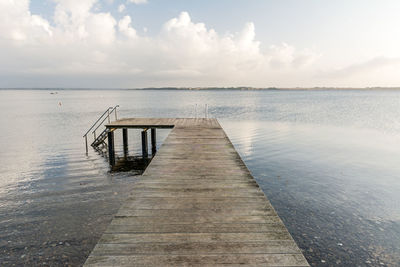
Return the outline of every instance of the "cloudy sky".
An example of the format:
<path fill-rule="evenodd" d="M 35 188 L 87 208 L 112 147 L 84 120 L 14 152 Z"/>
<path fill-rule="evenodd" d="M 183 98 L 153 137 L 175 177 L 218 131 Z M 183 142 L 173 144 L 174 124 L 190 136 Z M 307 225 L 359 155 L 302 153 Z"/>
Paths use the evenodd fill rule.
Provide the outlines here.
<path fill-rule="evenodd" d="M 343 87 L 400 86 L 400 0 L 338 0 L 332 1 L 310 0 L 201 0 L 30 0 L 0 0 L 0 87 L 59 87 L 128 88 L 172 86 L 224 86 L 287 87 L 336 86 Z"/>

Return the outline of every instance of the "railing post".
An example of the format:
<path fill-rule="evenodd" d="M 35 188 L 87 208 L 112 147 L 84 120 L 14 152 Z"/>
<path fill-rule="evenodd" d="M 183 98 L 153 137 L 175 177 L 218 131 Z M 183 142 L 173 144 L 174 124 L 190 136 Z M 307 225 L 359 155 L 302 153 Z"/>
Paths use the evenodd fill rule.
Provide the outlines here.
<path fill-rule="evenodd" d="M 152 151 L 152 155 L 153 157 L 156 153 L 157 148 L 156 147 L 156 130 L 155 128 L 151 128 L 151 143 Z"/>
<path fill-rule="evenodd" d="M 109 108 L 107 112 L 108 116 L 107 114 L 108 119 L 108 123 L 110 123 L 110 113 Z"/>
<path fill-rule="evenodd" d="M 85 139 L 86 151 L 86 156 L 88 153 L 88 146 L 87 135 L 85 135 Z"/>
<path fill-rule="evenodd" d="M 148 156 L 148 142 L 147 133 L 147 129 L 146 129 L 141 132 L 142 146 L 142 152 L 143 158 L 147 158 Z"/>
<path fill-rule="evenodd" d="M 117 117 L 117 107 L 115 107 L 115 120 L 117 121 L 118 120 Z"/>
<path fill-rule="evenodd" d="M 123 144 L 124 156 L 127 157 L 128 153 L 128 130 L 127 128 L 123 128 L 122 130 L 123 136 Z"/>
<path fill-rule="evenodd" d="M 115 166 L 115 157 L 114 140 L 114 132 L 110 130 L 107 134 L 108 136 L 108 145 L 109 163 L 111 167 Z"/>

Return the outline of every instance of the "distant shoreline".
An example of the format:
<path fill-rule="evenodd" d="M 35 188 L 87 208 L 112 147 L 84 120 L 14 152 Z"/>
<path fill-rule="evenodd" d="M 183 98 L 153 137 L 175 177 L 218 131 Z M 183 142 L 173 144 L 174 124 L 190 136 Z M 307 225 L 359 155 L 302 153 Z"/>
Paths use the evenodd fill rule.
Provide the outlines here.
<path fill-rule="evenodd" d="M 161 90 L 171 90 L 194 91 L 225 91 L 223 90 L 232 91 L 308 91 L 341 90 L 400 90 L 400 87 L 359 87 L 361 88 L 353 87 L 292 87 L 288 88 L 280 87 L 156 87 L 134 88 L 59 88 L 53 87 L 55 88 L 0 88 L 0 90 L 46 90 L 51 91 L 74 90 Z"/>

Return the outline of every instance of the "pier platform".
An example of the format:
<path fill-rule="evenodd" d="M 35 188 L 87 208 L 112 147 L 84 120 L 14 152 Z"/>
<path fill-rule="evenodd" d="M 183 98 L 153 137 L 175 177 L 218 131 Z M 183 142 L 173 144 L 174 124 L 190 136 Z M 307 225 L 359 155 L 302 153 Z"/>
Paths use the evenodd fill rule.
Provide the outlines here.
<path fill-rule="evenodd" d="M 163 128 L 173 128 L 153 159 L 89 256 L 84 266 L 265 266 L 309 266 L 306 260 L 279 217 L 243 162 L 217 120 L 201 118 L 194 119 L 165 119 L 134 118 L 118 120 L 106 126 L 109 130 L 136 128 L 148 129 Z"/>

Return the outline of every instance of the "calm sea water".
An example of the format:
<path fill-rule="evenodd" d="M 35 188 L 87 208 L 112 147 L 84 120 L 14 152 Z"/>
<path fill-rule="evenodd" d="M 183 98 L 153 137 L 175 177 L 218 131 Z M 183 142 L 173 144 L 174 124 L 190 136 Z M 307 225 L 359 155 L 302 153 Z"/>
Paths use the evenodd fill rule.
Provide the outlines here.
<path fill-rule="evenodd" d="M 185 117 L 204 116 L 204 105 L 208 103 L 210 116 L 218 118 L 238 151 L 311 264 L 315 266 L 400 266 L 400 91 L 171 91 L 83 90 L 59 90 L 54 95 L 47 90 L 0 90 L 0 174 L 0 266 L 41 265 L 81 265 L 139 177 L 133 172 L 109 173 L 106 160 L 92 150 L 86 157 L 82 135 L 86 130 L 108 106 L 120 105 L 119 117 Z M 130 154 L 139 153 L 139 131 L 129 131 Z M 166 129 L 158 132 L 161 143 L 168 133 Z M 121 138 L 117 133 L 117 144 L 120 151 Z"/>

